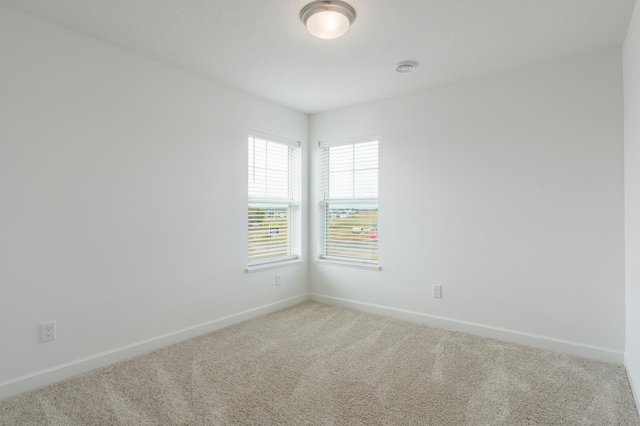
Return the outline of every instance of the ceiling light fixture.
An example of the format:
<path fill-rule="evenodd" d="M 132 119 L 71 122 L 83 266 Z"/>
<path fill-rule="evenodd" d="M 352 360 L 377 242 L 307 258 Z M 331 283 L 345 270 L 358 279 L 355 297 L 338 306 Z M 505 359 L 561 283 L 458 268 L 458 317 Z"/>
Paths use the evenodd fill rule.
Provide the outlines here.
<path fill-rule="evenodd" d="M 407 73 L 412 71 L 417 65 L 417 63 L 413 61 L 403 61 L 405 62 L 398 63 L 395 69 L 397 72 L 402 73 Z"/>
<path fill-rule="evenodd" d="M 300 19 L 307 28 L 310 33 L 316 37 L 323 39 L 333 39 L 341 36 L 346 33 L 356 17 L 356 13 L 353 7 L 343 1 L 333 0 L 318 0 L 308 4 L 300 11 Z"/>

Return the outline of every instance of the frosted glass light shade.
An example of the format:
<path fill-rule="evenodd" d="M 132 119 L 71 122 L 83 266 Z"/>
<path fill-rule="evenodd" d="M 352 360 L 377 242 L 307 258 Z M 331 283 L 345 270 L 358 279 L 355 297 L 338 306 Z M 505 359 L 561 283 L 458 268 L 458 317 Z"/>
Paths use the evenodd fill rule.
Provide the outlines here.
<path fill-rule="evenodd" d="M 303 8 L 300 14 L 300 18 L 307 28 L 310 33 L 316 37 L 323 39 L 333 39 L 339 37 L 347 32 L 351 24 L 355 18 L 355 10 L 349 5 L 341 1 L 325 1 L 321 0 L 312 2 Z"/>
<path fill-rule="evenodd" d="M 350 25 L 347 17 L 337 12 L 331 11 L 323 11 L 310 16 L 306 25 L 309 32 L 316 37 L 323 39 L 333 39 L 345 34 L 348 30 Z"/>

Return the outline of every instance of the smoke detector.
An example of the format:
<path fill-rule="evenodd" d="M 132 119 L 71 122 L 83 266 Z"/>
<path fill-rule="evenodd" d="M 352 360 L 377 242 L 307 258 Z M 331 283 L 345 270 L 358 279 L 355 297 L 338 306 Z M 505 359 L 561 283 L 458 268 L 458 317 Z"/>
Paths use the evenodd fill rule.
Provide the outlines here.
<path fill-rule="evenodd" d="M 412 71 L 417 65 L 417 63 L 413 61 L 404 61 L 399 63 L 398 63 L 395 69 L 395 71 L 396 71 L 400 73 L 407 73 Z"/>

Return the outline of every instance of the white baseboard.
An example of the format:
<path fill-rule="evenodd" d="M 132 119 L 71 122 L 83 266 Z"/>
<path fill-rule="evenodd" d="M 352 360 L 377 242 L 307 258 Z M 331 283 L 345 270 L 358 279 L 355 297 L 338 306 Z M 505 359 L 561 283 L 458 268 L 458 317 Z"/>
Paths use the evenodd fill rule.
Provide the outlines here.
<path fill-rule="evenodd" d="M 214 320 L 141 341 L 87 357 L 5 381 L 0 383 L 0 400 L 62 380 L 120 361 L 198 336 L 230 326 L 256 317 L 282 309 L 308 300 L 308 295 L 304 294 Z"/>
<path fill-rule="evenodd" d="M 317 294 L 310 294 L 310 300 L 328 304 L 340 306 L 414 322 L 445 329 L 453 330 L 528 346 L 543 349 L 619 364 L 624 364 L 624 353 L 604 348 L 543 336 L 480 324 L 463 321 L 395 308 Z"/>
<path fill-rule="evenodd" d="M 625 360 L 624 365 L 626 369 L 631 389 L 634 396 L 636 407 L 640 415 L 640 377 L 635 375 L 636 373 L 640 373 L 640 371 L 632 367 L 629 357 L 625 353 Z"/>

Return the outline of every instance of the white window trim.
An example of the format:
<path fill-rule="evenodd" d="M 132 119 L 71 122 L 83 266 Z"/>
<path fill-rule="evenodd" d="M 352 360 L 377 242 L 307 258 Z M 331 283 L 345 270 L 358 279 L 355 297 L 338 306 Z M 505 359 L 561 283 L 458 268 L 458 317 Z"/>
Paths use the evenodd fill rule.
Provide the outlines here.
<path fill-rule="evenodd" d="M 299 148 L 301 145 L 300 141 L 295 140 L 286 138 L 255 130 L 251 129 L 249 132 L 249 136 L 264 139 L 273 142 L 275 142 Z"/>
<path fill-rule="evenodd" d="M 361 262 L 350 260 L 346 260 L 330 257 L 324 256 L 317 259 L 316 258 L 316 262 L 320 264 L 324 264 L 336 266 L 349 267 L 353 268 L 369 270 L 374 271 L 382 271 L 382 266 L 377 263 Z"/>
<path fill-rule="evenodd" d="M 299 254 L 283 257 L 252 262 L 248 262 L 245 271 L 247 273 L 274 268 L 287 266 L 303 262 L 301 257 L 302 247 L 302 224 L 300 224 L 299 233 L 297 237 Z M 251 129 L 249 129 L 248 137 L 263 139 L 267 141 L 274 142 L 301 150 L 301 142 L 294 140 Z M 295 206 L 298 210 L 300 215 L 299 219 L 302 220 L 301 203 L 299 200 L 282 199 L 256 199 L 248 199 L 248 207 L 252 204 L 259 205 L 264 205 Z M 298 165 L 299 169 L 297 179 L 298 184 L 302 186 L 302 163 L 301 152 L 299 152 Z M 298 188 L 299 197 L 302 198 L 302 187 Z"/>
<path fill-rule="evenodd" d="M 261 263 L 257 263 L 249 265 L 245 270 L 245 273 L 252 273 L 266 270 L 279 268 L 284 267 L 294 266 L 300 264 L 302 264 L 304 260 L 300 257 L 296 256 L 286 260 L 268 261 Z"/>
<path fill-rule="evenodd" d="M 381 271 L 382 267 L 379 263 L 379 259 L 369 261 L 365 260 L 338 258 L 321 254 L 315 261 L 319 264 L 348 267 L 376 271 Z M 325 148 L 377 141 L 379 145 L 379 135 L 368 135 L 363 137 L 345 139 L 330 141 L 319 141 L 318 146 L 321 150 Z M 379 197 L 374 199 L 341 199 L 321 200 L 319 206 L 324 207 L 329 202 L 337 202 L 364 203 L 375 201 L 377 205 L 379 202 Z M 323 164 L 320 169 L 322 171 Z"/>
<path fill-rule="evenodd" d="M 379 136 L 375 135 L 365 135 L 367 136 L 356 137 L 358 138 L 341 139 L 330 141 L 319 141 L 317 145 L 321 148 L 331 147 L 345 145 L 351 145 L 355 144 L 362 143 L 377 141 L 379 142 Z"/>

